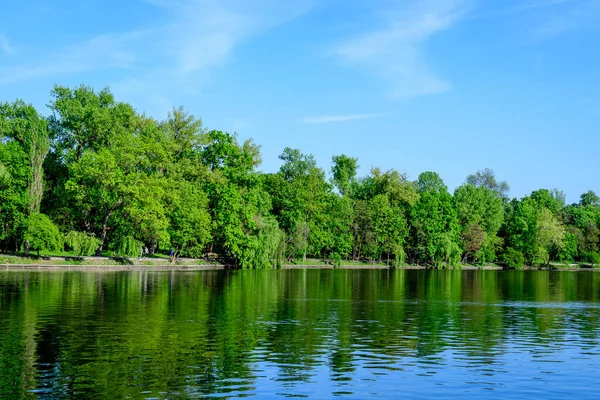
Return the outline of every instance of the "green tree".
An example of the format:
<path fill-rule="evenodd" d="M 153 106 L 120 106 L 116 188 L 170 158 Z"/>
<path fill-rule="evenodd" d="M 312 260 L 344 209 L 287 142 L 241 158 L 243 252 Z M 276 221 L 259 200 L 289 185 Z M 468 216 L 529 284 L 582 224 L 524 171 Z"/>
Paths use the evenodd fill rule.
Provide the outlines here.
<path fill-rule="evenodd" d="M 464 254 L 463 255 L 463 262 L 472 257 L 476 262 L 485 243 L 490 243 L 494 242 L 497 234 L 503 222 L 504 216 L 504 211 L 501 198 L 498 193 L 484 186 L 477 187 L 470 184 L 465 184 L 456 189 L 454 193 L 454 202 L 457 212 L 458 221 L 461 227 L 461 236 L 463 243 Z M 493 255 L 494 246 L 486 248 L 486 257 L 492 259 L 487 261 L 493 261 Z M 488 241 L 485 237 L 489 237 Z"/>
<path fill-rule="evenodd" d="M 278 220 L 280 225 L 285 231 L 289 242 L 288 251 L 291 256 L 301 256 L 306 259 L 307 254 L 318 256 L 332 247 L 331 242 L 331 234 L 328 228 L 330 217 L 327 212 L 332 187 L 325 180 L 325 173 L 317 167 L 313 155 L 304 155 L 298 149 L 285 148 L 280 157 L 283 163 L 276 177 L 269 178 L 267 188 L 273 201 L 274 213 Z"/>
<path fill-rule="evenodd" d="M 21 237 L 20 230 L 26 219 L 29 212 L 29 198 L 28 191 L 30 174 L 29 159 L 22 147 L 15 140 L 5 137 L 1 137 L 0 144 L 0 164 L 2 167 L 0 177 L 0 240 L 5 250 L 11 248 L 14 250 L 18 250 Z"/>
<path fill-rule="evenodd" d="M 0 105 L 0 136 L 4 137 L 11 138 L 18 142 L 29 159 L 29 184 L 28 182 L 29 213 L 39 213 L 43 192 L 43 163 L 49 151 L 50 145 L 47 120 L 38 114 L 34 107 L 26 104 L 23 101 L 19 100 L 11 104 L 5 103 Z"/>
<path fill-rule="evenodd" d="M 510 187 L 506 181 L 497 181 L 493 170 L 488 168 L 484 168 L 483 170 L 478 171 L 474 174 L 468 176 L 466 180 L 467 184 L 477 187 L 484 187 L 497 193 L 498 196 L 503 199 L 507 199 Z"/>
<path fill-rule="evenodd" d="M 598 197 L 594 191 L 589 191 L 585 193 L 583 193 L 580 197 L 580 202 L 579 204 L 583 206 L 595 206 L 600 204 L 600 197 Z"/>
<path fill-rule="evenodd" d="M 518 269 L 522 268 L 524 265 L 524 257 L 522 252 L 518 250 L 508 247 L 503 255 L 503 258 L 508 267 Z"/>
<path fill-rule="evenodd" d="M 73 89 L 56 85 L 51 93 L 52 99 L 49 105 L 52 113 L 49 119 L 54 148 L 62 157 L 80 159 L 87 148 L 96 151 L 111 146 L 113 139 L 132 131 L 137 121 L 134 110 L 129 104 L 117 102 L 108 88 L 96 93 L 93 88 L 82 85 Z"/>
<path fill-rule="evenodd" d="M 172 244 L 179 253 L 194 257 L 201 257 L 204 252 L 205 246 L 210 242 L 211 236 L 211 219 L 208 210 L 208 197 L 201 189 L 187 181 L 180 181 L 177 186 L 166 192 L 166 198 L 169 220 L 169 224 L 168 233 Z"/>
<path fill-rule="evenodd" d="M 538 204 L 528 196 L 520 200 L 514 199 L 511 204 L 511 211 L 509 215 L 506 228 L 507 242 L 508 246 L 523 255 L 525 263 L 531 265 L 535 260 L 537 253 L 536 239 L 537 237 L 537 220 L 539 213 Z"/>
<path fill-rule="evenodd" d="M 540 211 L 537 222 L 537 233 L 536 237 L 537 257 L 543 264 L 549 264 L 551 256 L 551 254 L 557 254 L 563 251 L 565 231 L 563 226 L 548 208 L 543 207 Z"/>
<path fill-rule="evenodd" d="M 358 159 L 349 157 L 343 154 L 338 156 L 333 156 L 332 161 L 333 165 L 332 167 L 333 183 L 343 197 L 347 193 L 356 176 L 358 167 Z"/>
<path fill-rule="evenodd" d="M 402 209 L 397 206 L 395 207 L 391 205 L 387 195 L 378 195 L 369 201 L 369 214 L 373 224 L 373 228 L 377 243 L 377 257 L 381 260 L 382 254 L 386 254 L 388 264 L 397 249 L 404 246 L 408 230 L 408 225 Z"/>
<path fill-rule="evenodd" d="M 64 243 L 74 251 L 76 255 L 81 256 L 90 256 L 94 254 L 100 243 L 98 239 L 93 235 L 83 232 L 70 231 L 65 237 Z"/>
<path fill-rule="evenodd" d="M 411 209 L 411 224 L 414 231 L 413 244 L 414 257 L 422 262 L 430 263 L 439 267 L 444 263 L 455 263 L 455 246 L 459 241 L 459 226 L 455 209 L 452 198 L 440 177 L 431 171 L 420 174 L 417 184 L 420 192 L 420 198 Z"/>
<path fill-rule="evenodd" d="M 254 169 L 261 157 L 258 149 L 250 140 L 239 146 L 235 136 L 219 131 L 210 131 L 208 134 L 209 144 L 202 149 L 201 158 L 211 171 L 210 180 L 207 185 L 207 193 L 209 197 L 209 208 L 213 225 L 213 239 L 216 247 L 235 259 L 244 268 L 263 267 L 255 264 L 256 259 L 264 260 L 264 257 L 256 257 L 257 246 L 260 242 L 263 217 L 267 217 L 271 208 L 271 201 L 269 195 L 262 189 L 262 182 Z M 272 225 L 268 224 L 267 232 L 273 232 Z"/>
<path fill-rule="evenodd" d="M 23 240 L 28 243 L 30 249 L 37 251 L 38 255 L 42 252 L 62 251 L 63 244 L 63 240 L 58 228 L 47 216 L 43 214 L 36 213 L 31 215 L 27 218 Z"/>

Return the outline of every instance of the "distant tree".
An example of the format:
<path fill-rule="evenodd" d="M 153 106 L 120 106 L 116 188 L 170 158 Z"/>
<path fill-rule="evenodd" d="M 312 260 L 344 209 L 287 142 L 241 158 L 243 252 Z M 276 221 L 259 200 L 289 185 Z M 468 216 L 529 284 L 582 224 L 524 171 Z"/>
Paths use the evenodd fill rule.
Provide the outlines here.
<path fill-rule="evenodd" d="M 565 231 L 563 226 L 553 214 L 545 207 L 540 210 L 537 222 L 536 247 L 537 247 L 537 258 L 544 264 L 549 264 L 551 255 L 554 251 L 555 254 L 563 251 Z"/>
<path fill-rule="evenodd" d="M 507 243 L 510 248 L 521 253 L 524 258 L 525 263 L 531 265 L 534 261 L 537 255 L 537 251 L 536 240 L 538 231 L 537 228 L 537 220 L 539 213 L 538 204 L 528 196 L 520 200 L 513 200 L 511 204 L 511 210 L 505 229 L 507 237 Z"/>
<path fill-rule="evenodd" d="M 536 202 L 539 209 L 546 208 L 550 211 L 555 215 L 564 207 L 564 201 L 559 194 L 559 197 L 555 197 L 554 192 L 546 189 L 541 189 L 532 192 L 530 196 L 531 199 Z"/>
<path fill-rule="evenodd" d="M 488 168 L 484 168 L 483 170 L 478 171 L 474 174 L 468 176 L 465 182 L 476 187 L 485 187 L 495 192 L 502 198 L 507 198 L 510 190 L 510 187 L 506 181 L 497 181 L 493 170 Z"/>
<path fill-rule="evenodd" d="M 426 172 L 419 176 L 418 185 L 420 192 L 420 197 L 411 210 L 411 223 L 414 232 L 413 247 L 417 258 L 424 262 L 433 264 L 439 267 L 445 262 L 455 264 L 457 244 L 460 239 L 459 233 L 460 229 L 452 197 L 448 192 L 444 183 L 436 173 Z M 460 262 L 460 251 L 458 257 Z"/>
<path fill-rule="evenodd" d="M 594 191 L 589 191 L 585 193 L 583 193 L 580 197 L 580 205 L 585 206 L 591 205 L 594 206 L 599 204 L 600 202 L 600 197 L 597 196 Z"/>
<path fill-rule="evenodd" d="M 206 131 L 202 126 L 202 121 L 187 112 L 183 107 L 178 107 L 170 111 L 166 120 L 162 122 L 162 126 L 168 133 L 172 146 L 172 150 L 176 161 L 181 161 L 192 158 L 200 151 L 203 146 L 208 144 L 208 139 Z"/>
<path fill-rule="evenodd" d="M 464 184 L 455 190 L 454 195 L 454 202 L 457 212 L 458 221 L 461 226 L 461 236 L 464 251 L 463 262 L 470 258 L 479 258 L 482 254 L 480 252 L 485 244 L 489 245 L 485 250 L 487 261 L 493 261 L 495 248 L 493 243 L 497 241 L 496 236 L 503 222 L 504 216 L 504 212 L 502 200 L 496 192 L 484 186 L 476 187 L 470 184 Z"/>
<path fill-rule="evenodd" d="M 349 189 L 356 176 L 358 167 L 358 159 L 349 157 L 343 154 L 338 156 L 333 156 L 332 161 L 333 165 L 332 168 L 333 182 L 341 195 L 345 195 Z"/>
<path fill-rule="evenodd" d="M 417 182 L 417 186 L 419 193 L 428 192 L 434 192 L 439 193 L 447 191 L 447 187 L 444 183 L 440 176 L 434 172 L 428 171 L 420 174 Z"/>

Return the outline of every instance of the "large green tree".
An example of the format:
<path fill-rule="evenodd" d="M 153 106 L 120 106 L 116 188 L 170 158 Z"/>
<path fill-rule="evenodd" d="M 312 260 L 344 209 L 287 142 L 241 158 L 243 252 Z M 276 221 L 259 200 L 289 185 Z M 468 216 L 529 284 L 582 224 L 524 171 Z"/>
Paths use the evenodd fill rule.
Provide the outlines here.
<path fill-rule="evenodd" d="M 502 199 L 498 193 L 485 186 L 478 187 L 467 183 L 456 189 L 454 193 L 454 203 L 456 208 L 458 221 L 461 227 L 461 235 L 463 250 L 463 263 L 470 258 L 476 261 L 494 261 L 496 246 L 499 242 L 497 234 L 503 222 L 504 214 Z"/>
<path fill-rule="evenodd" d="M 455 207 L 451 196 L 439 175 L 433 172 L 425 172 L 419 175 L 418 184 L 420 198 L 411 209 L 411 223 L 414 234 L 413 241 L 413 258 L 417 261 L 428 263 L 438 266 L 454 266 L 460 261 L 459 234 L 459 226 Z M 458 261 L 456 256 L 458 253 Z"/>
<path fill-rule="evenodd" d="M 48 130 L 48 122 L 43 116 L 39 115 L 35 108 L 31 105 L 27 105 L 23 101 L 19 100 L 11 104 L 8 103 L 0 104 L 0 136 L 15 140 L 22 148 L 29 159 L 29 181 L 28 185 L 29 213 L 36 213 L 40 211 L 40 206 L 43 194 L 43 163 L 49 151 L 50 145 Z"/>

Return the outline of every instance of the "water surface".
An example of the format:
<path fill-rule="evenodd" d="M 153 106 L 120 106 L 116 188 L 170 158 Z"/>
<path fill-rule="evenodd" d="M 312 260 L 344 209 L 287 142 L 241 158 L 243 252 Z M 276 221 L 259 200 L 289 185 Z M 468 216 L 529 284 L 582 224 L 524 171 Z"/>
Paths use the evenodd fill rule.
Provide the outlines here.
<path fill-rule="evenodd" d="M 480 398 L 599 399 L 598 372 L 600 368 L 600 273 L 587 272 L 506 271 L 344 270 L 284 270 L 268 271 L 138 272 L 0 272 L 0 398 L 181 398 L 232 397 L 279 398 L 286 397 L 333 398 Z"/>

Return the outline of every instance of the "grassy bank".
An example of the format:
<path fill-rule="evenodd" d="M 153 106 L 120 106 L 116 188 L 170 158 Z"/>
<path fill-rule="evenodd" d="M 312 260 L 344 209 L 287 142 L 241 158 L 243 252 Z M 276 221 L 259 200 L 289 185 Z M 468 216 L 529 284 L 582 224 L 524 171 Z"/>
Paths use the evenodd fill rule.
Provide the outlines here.
<path fill-rule="evenodd" d="M 42 257 L 13 254 L 0 254 L 0 268 L 11 270 L 53 270 L 57 269 L 74 270 L 201 270 L 228 269 L 233 267 L 214 261 L 208 261 L 203 259 L 185 258 L 180 258 L 173 262 L 165 255 L 153 255 L 148 257 L 138 258 L 112 257 L 78 257 L 70 255 L 55 255 Z M 342 260 L 341 265 L 335 266 L 330 259 L 305 259 L 281 265 L 283 269 L 333 269 L 337 268 L 346 269 L 384 269 L 393 268 L 382 262 L 368 262 L 352 260 Z M 581 263 L 575 264 L 553 263 L 548 266 L 542 266 L 524 267 L 523 270 L 558 270 L 571 271 L 595 269 L 600 270 L 599 266 L 593 266 Z M 507 269 L 504 265 L 492 264 L 483 266 L 467 264 L 455 269 L 470 270 L 501 270 Z M 397 269 L 434 269 L 430 266 L 415 265 L 403 265 Z"/>

